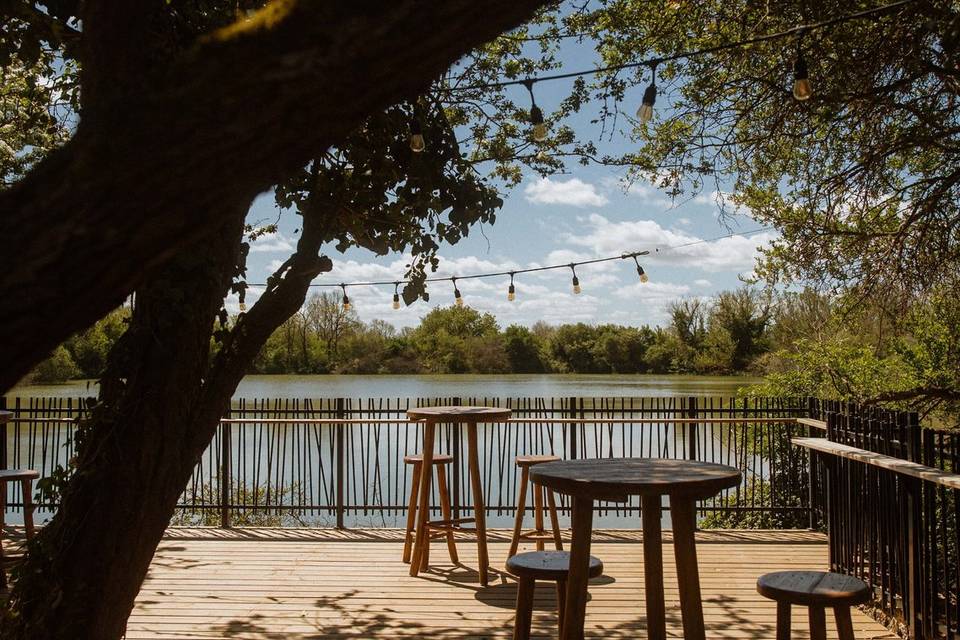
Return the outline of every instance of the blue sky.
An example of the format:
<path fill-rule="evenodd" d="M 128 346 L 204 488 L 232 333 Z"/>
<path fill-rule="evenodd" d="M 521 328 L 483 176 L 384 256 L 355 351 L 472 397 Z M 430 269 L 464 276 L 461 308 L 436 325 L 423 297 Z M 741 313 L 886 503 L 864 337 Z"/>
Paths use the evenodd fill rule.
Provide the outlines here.
<path fill-rule="evenodd" d="M 583 260 L 648 249 L 652 254 L 641 261 L 651 280 L 641 285 L 631 259 L 578 268 L 583 293 L 572 294 L 569 269 L 516 276 L 517 300 L 507 302 L 508 277 L 462 281 L 458 284 L 467 305 L 494 314 L 501 325 L 575 322 L 653 325 L 664 323 L 666 305 L 681 297 L 710 297 L 741 284 L 739 277 L 752 271 L 758 248 L 776 236 L 771 231 L 747 235 L 762 226 L 744 213 L 721 222 L 718 215 L 723 194 L 709 189 L 674 201 L 646 182 L 625 187 L 622 168 L 571 165 L 567 173 L 545 178 L 529 173 L 520 186 L 504 194 L 505 203 L 494 225 L 474 228 L 459 244 L 441 249 L 438 276 L 464 275 Z M 391 308 L 393 287 L 357 287 L 347 290 L 361 320 L 381 319 L 400 327 L 416 325 L 431 308 L 453 303 L 453 284 L 442 282 L 430 284 L 431 299 L 396 311 Z M 331 247 L 326 252 L 334 260 L 334 271 L 320 276 L 316 282 L 335 283 L 346 281 L 402 279 L 409 256 L 395 255 L 380 257 L 358 249 L 340 255 Z M 255 242 L 248 263 L 248 282 L 261 282 L 288 256 L 296 241 L 297 216 L 289 212 L 279 216 L 280 233 Z M 570 90 L 569 80 L 536 84 L 537 101 L 547 114 Z M 620 127 L 601 145 L 601 152 L 622 153 L 632 144 L 626 118 L 620 118 Z M 564 70 L 593 68 L 590 52 L 576 46 L 560 55 Z M 598 125 L 589 123 L 597 112 L 589 106 L 568 123 L 583 138 L 599 137 Z M 274 220 L 279 214 L 267 193 L 251 207 L 250 221 Z M 670 86 L 660 86 L 656 118 L 670 118 Z M 620 108 L 631 116 L 640 102 L 644 86 L 633 88 Z M 734 233 L 733 237 L 676 248 L 672 247 Z M 525 101 L 526 89 L 515 87 L 517 101 Z M 248 303 L 255 301 L 257 290 L 248 291 Z M 230 299 L 227 307 L 236 312 L 236 299 Z"/>

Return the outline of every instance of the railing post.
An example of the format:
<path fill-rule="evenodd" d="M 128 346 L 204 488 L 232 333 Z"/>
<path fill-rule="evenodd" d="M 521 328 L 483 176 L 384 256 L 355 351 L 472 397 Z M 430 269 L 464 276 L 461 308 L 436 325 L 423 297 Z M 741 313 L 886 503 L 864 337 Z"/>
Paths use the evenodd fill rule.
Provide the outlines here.
<path fill-rule="evenodd" d="M 8 426 L 9 422 L 5 421 L 0 424 L 0 470 L 4 470 L 7 469 L 8 443 L 7 445 L 8 433 Z M 7 401 L 5 397 L 0 397 L 0 410 L 7 410 Z"/>
<path fill-rule="evenodd" d="M 907 598 L 905 610 L 909 637 L 913 639 L 924 637 L 923 600 L 924 582 L 921 575 L 922 568 L 921 549 L 923 537 L 921 505 L 922 481 L 914 478 L 902 478 L 905 493 L 906 511 L 906 528 Z M 922 463 L 921 455 L 919 419 L 916 413 L 902 414 L 898 416 L 905 424 L 907 459 L 914 462 Z"/>
<path fill-rule="evenodd" d="M 685 425 L 687 445 L 687 459 L 692 460 L 696 460 L 698 456 L 698 425 L 695 421 Z M 698 405 L 696 396 L 688 396 L 686 418 L 698 419 Z"/>
<path fill-rule="evenodd" d="M 225 529 L 231 527 L 230 492 L 231 470 L 231 423 L 224 423 L 221 421 L 218 427 L 220 431 L 221 446 L 220 491 L 220 526 Z"/>
<path fill-rule="evenodd" d="M 569 440 L 569 447 L 568 456 L 571 460 L 577 458 L 577 428 L 576 424 L 571 422 L 569 425 L 569 432 L 568 436 Z M 577 403 L 578 398 L 571 396 L 569 400 L 570 417 L 574 419 L 578 418 Z"/>
<path fill-rule="evenodd" d="M 335 428 L 336 440 L 335 448 L 336 452 L 336 528 L 341 530 L 345 528 L 344 521 L 344 514 L 345 510 L 344 503 L 345 494 L 344 487 L 344 457 L 345 435 L 344 430 L 346 426 L 342 423 L 338 423 Z M 345 418 L 346 414 L 345 407 L 345 402 L 343 398 L 336 398 L 336 417 L 341 420 Z"/>
<path fill-rule="evenodd" d="M 465 459 L 461 454 L 461 429 L 459 425 L 452 426 L 452 441 L 451 445 L 452 449 L 451 453 L 454 458 L 454 462 L 452 470 L 452 517 L 456 519 L 460 518 L 461 500 L 461 487 L 460 489 L 461 476 L 460 469 L 461 461 Z M 460 405 L 462 401 L 459 397 L 453 399 L 453 405 Z"/>

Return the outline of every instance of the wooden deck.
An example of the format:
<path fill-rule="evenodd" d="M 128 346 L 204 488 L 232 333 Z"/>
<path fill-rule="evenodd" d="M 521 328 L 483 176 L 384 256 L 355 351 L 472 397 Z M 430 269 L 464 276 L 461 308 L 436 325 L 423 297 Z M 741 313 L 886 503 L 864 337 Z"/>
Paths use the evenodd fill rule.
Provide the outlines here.
<path fill-rule="evenodd" d="M 511 638 L 515 585 L 509 577 L 497 573 L 488 588 L 480 588 L 475 571 L 476 547 L 465 540 L 459 546 L 463 567 L 451 566 L 442 544 L 436 543 L 431 555 L 438 567 L 413 579 L 401 561 L 401 531 L 385 530 L 339 532 L 326 530 L 266 529 L 232 530 L 172 529 L 158 551 L 128 626 L 128 640 L 186 639 L 317 640 L 328 638 Z M 825 538 L 808 532 L 703 532 L 697 536 L 707 638 L 737 638 L 774 639 L 775 605 L 756 594 L 754 581 L 764 571 L 824 567 L 826 556 Z M 644 638 L 642 551 L 638 533 L 605 531 L 595 535 L 594 553 L 605 562 L 605 574 L 591 584 L 587 614 L 587 636 L 598 638 Z M 553 589 L 546 585 L 538 589 L 533 624 L 535 637 L 556 637 Z M 672 550 L 668 548 L 665 563 L 668 635 L 682 638 Z M 853 612 L 857 640 L 896 637 L 860 611 Z M 495 568 L 502 566 L 508 547 L 505 532 L 491 532 L 490 555 Z M 808 638 L 804 613 L 794 613 L 794 638 Z M 831 638 L 836 637 L 832 619 L 827 622 Z"/>

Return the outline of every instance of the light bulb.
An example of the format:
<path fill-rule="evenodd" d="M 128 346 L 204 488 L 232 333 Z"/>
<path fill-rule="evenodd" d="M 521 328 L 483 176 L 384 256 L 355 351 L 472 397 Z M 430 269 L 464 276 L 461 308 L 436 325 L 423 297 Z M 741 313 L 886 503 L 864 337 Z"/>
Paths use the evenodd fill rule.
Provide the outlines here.
<path fill-rule="evenodd" d="M 650 121 L 654 114 L 654 108 L 657 92 L 656 86 L 654 82 L 652 82 L 645 90 L 641 105 L 636 113 L 637 116 L 642 123 L 646 123 Z"/>
<path fill-rule="evenodd" d="M 245 302 L 240 302 L 239 305 L 239 311 L 242 312 L 246 312 L 247 310 L 247 306 Z"/>
<path fill-rule="evenodd" d="M 798 56 L 794 64 L 794 76 L 793 95 L 796 100 L 800 101 L 804 101 L 808 99 L 812 96 L 812 88 L 809 77 L 807 64 L 801 52 Z"/>
<path fill-rule="evenodd" d="M 580 294 L 581 292 L 581 287 L 577 276 L 574 276 L 572 280 L 573 289 L 573 293 L 576 294 Z"/>
<path fill-rule="evenodd" d="M 645 272 L 642 266 L 641 267 L 638 262 L 637 269 L 638 275 L 641 283 L 646 283 L 649 281 L 649 277 Z"/>
<path fill-rule="evenodd" d="M 545 123 L 541 122 L 542 123 L 535 124 L 533 128 L 533 137 L 534 141 L 539 142 L 546 141 L 549 135 L 549 129 Z"/>
<path fill-rule="evenodd" d="M 531 108 L 530 115 L 530 120 L 533 125 L 533 129 L 532 136 L 534 141 L 541 142 L 545 141 L 548 137 L 549 133 L 549 129 L 544 121 L 544 119 L 541 109 L 534 104 Z"/>
<path fill-rule="evenodd" d="M 413 119 L 410 124 L 410 129 L 409 144 L 412 152 L 419 153 L 425 150 L 425 141 L 422 132 L 421 126 L 419 120 Z"/>
<path fill-rule="evenodd" d="M 424 151 L 425 147 L 425 141 L 423 135 L 419 133 L 415 133 L 410 135 L 409 141 L 411 150 L 417 153 Z"/>
<path fill-rule="evenodd" d="M 400 309 L 400 299 L 399 294 L 395 293 L 393 297 L 392 307 L 395 311 L 396 310 Z"/>
<path fill-rule="evenodd" d="M 352 307 L 352 306 L 348 298 L 344 297 L 343 302 L 343 307 L 344 311 L 349 311 Z"/>
<path fill-rule="evenodd" d="M 514 301 L 516 296 L 515 288 L 514 284 L 510 283 L 508 290 L 508 294 L 507 297 L 508 301 Z"/>
<path fill-rule="evenodd" d="M 464 304 L 463 299 L 459 291 L 455 291 L 455 304 L 458 306 L 462 307 Z"/>

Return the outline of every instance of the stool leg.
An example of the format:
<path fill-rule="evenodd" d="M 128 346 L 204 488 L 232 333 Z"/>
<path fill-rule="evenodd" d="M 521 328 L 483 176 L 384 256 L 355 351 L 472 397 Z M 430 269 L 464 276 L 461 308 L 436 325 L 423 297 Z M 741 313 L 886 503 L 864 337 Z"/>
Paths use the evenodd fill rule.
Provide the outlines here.
<path fill-rule="evenodd" d="M 32 480 L 23 480 L 22 485 L 24 520 L 26 537 L 28 540 L 32 538 L 34 533 L 33 509 L 32 496 Z"/>
<path fill-rule="evenodd" d="M 521 535 L 524 515 L 527 486 L 529 481 L 529 471 L 527 467 L 521 468 L 521 477 L 520 481 L 514 529 L 511 540 L 511 545 L 508 554 L 508 558 L 516 555 Z"/>
<path fill-rule="evenodd" d="M 552 529 L 556 548 L 556 550 L 563 550 L 557 511 L 556 508 L 554 492 L 551 490 L 545 490 L 546 492 Z"/>
<path fill-rule="evenodd" d="M 514 640 L 529 640 L 532 620 L 532 613 L 535 585 L 535 581 L 531 578 L 520 578 L 518 581 L 516 611 L 514 632 L 513 636 Z"/>
<path fill-rule="evenodd" d="M 840 640 L 855 640 L 854 632 L 852 622 L 850 608 L 846 606 L 834 608 L 834 614 Z"/>
<path fill-rule="evenodd" d="M 562 637 L 563 629 L 563 623 L 566 601 L 566 579 L 557 580 L 556 586 L 557 592 L 558 624 L 558 637 Z"/>
<path fill-rule="evenodd" d="M 535 483 L 533 484 L 534 506 L 535 527 L 536 543 L 536 551 L 543 551 L 545 547 L 542 537 L 544 533 L 543 502 L 543 487 Z"/>
<path fill-rule="evenodd" d="M 413 542 L 417 511 L 417 493 L 419 488 L 421 463 L 414 463 L 413 466 L 410 494 L 408 504 L 408 511 L 402 561 L 409 564 Z"/>
<path fill-rule="evenodd" d="M 790 640 L 791 636 L 791 604 L 784 602 L 777 602 L 777 617 L 776 640 Z"/>
<path fill-rule="evenodd" d="M 438 489 L 440 496 L 442 519 L 449 522 L 452 518 L 450 502 L 446 479 L 446 473 L 444 465 L 437 466 L 438 482 Z M 446 536 L 447 546 L 451 561 L 455 564 L 459 562 L 455 541 L 454 533 L 452 529 L 447 529 Z"/>
<path fill-rule="evenodd" d="M 809 606 L 809 620 L 811 640 L 826 640 L 825 612 L 823 607 Z"/>

